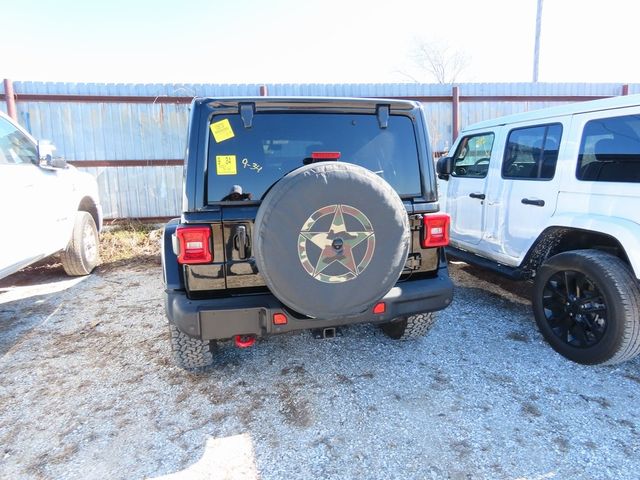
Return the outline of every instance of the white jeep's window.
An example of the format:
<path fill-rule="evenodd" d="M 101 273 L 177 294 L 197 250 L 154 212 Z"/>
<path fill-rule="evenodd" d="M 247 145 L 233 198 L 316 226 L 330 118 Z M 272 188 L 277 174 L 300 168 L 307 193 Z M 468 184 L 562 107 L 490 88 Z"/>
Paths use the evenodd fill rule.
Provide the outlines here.
<path fill-rule="evenodd" d="M 562 132 L 562 124 L 552 124 L 533 127 L 529 127 L 512 130 L 509 134 L 505 151 L 502 169 L 502 176 L 506 179 L 537 180 L 548 180 L 554 177 Z"/>
<path fill-rule="evenodd" d="M 488 133 L 479 135 L 464 137 L 460 142 L 453 157 L 454 161 L 454 166 L 451 175 L 457 177 L 478 178 L 482 178 L 486 177 L 488 170 L 494 138 L 494 133 Z"/>
<path fill-rule="evenodd" d="M 28 164 L 37 161 L 37 152 L 35 146 L 27 137 L 8 121 L 0 117 L 0 164 Z"/>
<path fill-rule="evenodd" d="M 579 180 L 588 181 L 611 182 L 623 182 L 640 183 L 640 115 L 630 115 L 618 117 L 592 120 L 585 124 L 581 142 L 576 175 Z"/>

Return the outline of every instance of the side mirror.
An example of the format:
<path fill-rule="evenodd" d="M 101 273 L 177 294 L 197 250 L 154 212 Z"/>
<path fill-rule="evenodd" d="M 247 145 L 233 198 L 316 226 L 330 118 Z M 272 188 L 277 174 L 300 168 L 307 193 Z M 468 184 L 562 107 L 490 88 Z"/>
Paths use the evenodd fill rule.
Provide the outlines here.
<path fill-rule="evenodd" d="M 47 168 L 58 168 L 60 169 L 67 168 L 67 162 L 62 158 L 58 157 L 54 157 L 53 154 L 56 148 L 50 141 L 46 140 L 42 140 L 38 142 L 37 148 L 38 150 L 39 166 Z"/>
<path fill-rule="evenodd" d="M 49 166 L 53 168 L 63 169 L 67 168 L 67 163 L 65 159 L 58 157 L 54 158 L 51 158 L 51 159 L 48 163 Z"/>
<path fill-rule="evenodd" d="M 49 162 L 52 157 L 53 159 L 53 154 L 56 148 L 50 141 L 46 140 L 39 140 L 37 146 L 39 161 L 42 165 L 43 162 Z"/>
<path fill-rule="evenodd" d="M 452 157 L 443 157 L 438 160 L 436 166 L 436 171 L 440 179 L 447 180 L 452 172 L 453 170 L 453 166 L 454 162 Z"/>

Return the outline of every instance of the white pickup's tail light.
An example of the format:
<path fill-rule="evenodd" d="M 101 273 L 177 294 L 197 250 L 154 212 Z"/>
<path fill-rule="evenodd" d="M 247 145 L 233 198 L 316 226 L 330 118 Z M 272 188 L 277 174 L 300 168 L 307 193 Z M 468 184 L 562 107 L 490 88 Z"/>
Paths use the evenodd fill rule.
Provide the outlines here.
<path fill-rule="evenodd" d="M 211 246 L 211 231 L 210 227 L 204 226 L 178 226 L 175 233 L 179 243 L 178 263 L 183 264 L 197 264 L 210 263 L 213 257 Z"/>
<path fill-rule="evenodd" d="M 439 247 L 448 246 L 449 241 L 450 215 L 439 212 L 438 214 L 427 214 L 423 216 L 423 235 L 421 244 L 423 248 Z"/>

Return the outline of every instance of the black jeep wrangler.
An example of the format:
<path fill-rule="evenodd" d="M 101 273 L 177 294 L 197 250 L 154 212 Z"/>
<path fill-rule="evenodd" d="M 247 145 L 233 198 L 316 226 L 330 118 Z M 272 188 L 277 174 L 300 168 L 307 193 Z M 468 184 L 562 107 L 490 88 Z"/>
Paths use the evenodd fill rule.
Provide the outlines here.
<path fill-rule="evenodd" d="M 217 341 L 234 338 L 240 348 L 252 345 L 256 337 L 303 329 L 316 329 L 326 336 L 334 335 L 336 326 L 365 322 L 378 323 L 391 338 L 403 339 L 426 334 L 434 321 L 433 312 L 445 308 L 452 300 L 452 284 L 448 276 L 443 247 L 448 243 L 449 216 L 438 213 L 435 174 L 423 110 L 417 102 L 369 99 L 259 97 L 230 99 L 198 98 L 192 102 L 185 164 L 183 214 L 165 226 L 162 257 L 167 311 L 175 360 L 184 368 L 199 368 L 213 363 Z"/>

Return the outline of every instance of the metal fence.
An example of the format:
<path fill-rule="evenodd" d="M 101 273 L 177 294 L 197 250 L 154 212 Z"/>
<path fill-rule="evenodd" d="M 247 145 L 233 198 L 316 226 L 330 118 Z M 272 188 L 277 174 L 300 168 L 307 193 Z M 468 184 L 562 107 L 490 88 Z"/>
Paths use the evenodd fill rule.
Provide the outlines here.
<path fill-rule="evenodd" d="M 553 84 L 535 83 L 434 85 L 430 84 L 292 84 L 266 85 L 252 84 L 236 85 L 190 84 L 179 85 L 83 84 L 38 82 L 12 82 L 5 80 L 1 85 L 0 110 L 12 113 L 36 138 L 49 139 L 57 146 L 59 154 L 79 168 L 93 174 L 98 180 L 106 218 L 144 218 L 169 217 L 179 215 L 181 207 L 181 180 L 188 119 L 188 106 L 193 96 L 251 96 L 266 95 L 378 97 L 411 99 L 423 102 L 426 108 L 433 149 L 437 152 L 445 152 L 461 127 L 489 118 L 571 102 L 640 92 L 640 84 Z"/>

